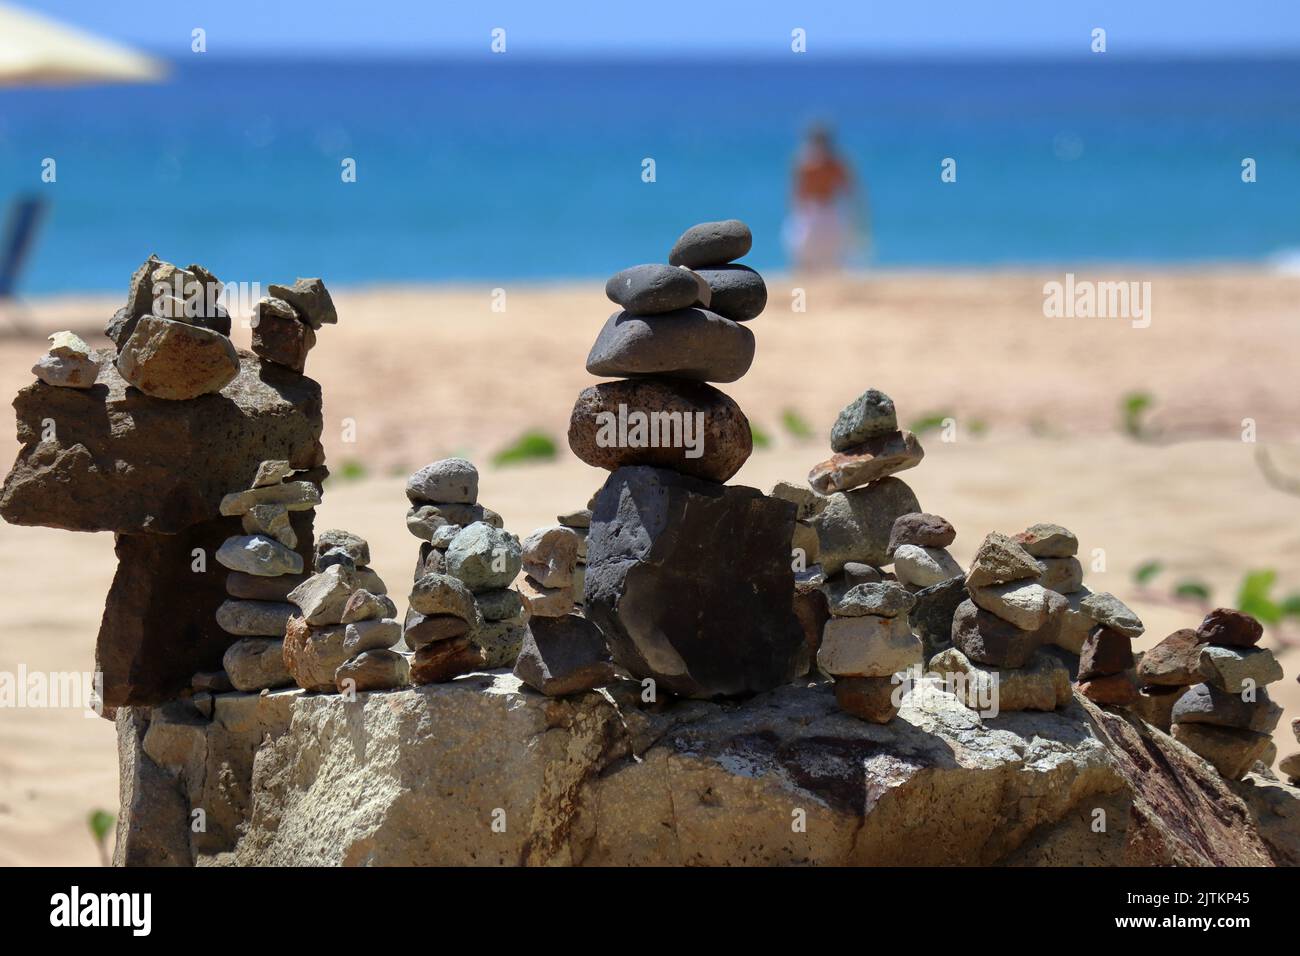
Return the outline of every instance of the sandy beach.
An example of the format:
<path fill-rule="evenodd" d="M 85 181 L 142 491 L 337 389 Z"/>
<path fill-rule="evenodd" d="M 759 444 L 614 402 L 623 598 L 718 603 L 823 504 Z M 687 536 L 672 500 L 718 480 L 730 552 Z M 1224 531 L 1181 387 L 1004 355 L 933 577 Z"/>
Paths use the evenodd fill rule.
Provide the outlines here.
<path fill-rule="evenodd" d="M 1251 270 L 1150 271 L 1131 268 L 1080 272 L 1080 278 L 1151 281 L 1151 325 L 1136 329 L 1128 319 L 1046 318 L 1042 286 L 1062 273 L 904 273 L 834 280 L 770 279 L 769 310 L 751 324 L 759 345 L 752 372 L 726 390 L 768 438 L 733 481 L 767 489 L 778 479 L 800 480 L 828 452 L 826 432 L 839 408 L 870 386 L 894 397 L 902 425 L 952 418 L 955 428 L 921 433 L 927 456 L 904 476 L 925 509 L 948 517 L 959 531 L 953 554 L 966 563 L 987 531 L 1015 532 L 1038 520 L 1062 523 L 1078 534 L 1089 587 L 1112 591 L 1141 614 L 1148 630 L 1135 646 L 1147 649 L 1174 629 L 1195 625 L 1209 606 L 1231 603 L 1246 571 L 1276 568 L 1275 598 L 1300 591 L 1300 531 L 1295 498 L 1267 482 L 1257 462 L 1261 447 L 1284 471 L 1300 479 L 1300 397 L 1293 384 L 1300 357 L 1295 308 L 1300 280 Z M 592 380 L 582 365 L 594 335 L 612 308 L 598 283 L 505 286 L 504 312 L 491 286 L 336 289 L 340 326 L 324 328 L 306 369 L 325 389 L 324 442 L 332 471 L 316 527 L 345 527 L 369 539 L 376 567 L 402 607 L 418 543 L 405 529 L 404 477 L 421 464 L 454 453 L 472 458 L 482 470 L 480 498 L 521 535 L 586 502 L 604 476 L 571 456 L 564 438 L 573 399 Z M 111 723 L 66 710 L 0 710 L 0 864 L 94 864 L 99 858 L 85 821 L 91 811 L 117 811 L 116 739 Z M 6 582 L 8 625 L 0 636 L 0 671 L 87 670 L 114 563 L 111 537 L 0 525 L 0 572 Z M 31 301 L 29 321 L 43 333 L 70 327 L 101 346 L 100 330 L 123 296 L 114 294 Z M 1264 642 L 1278 651 L 1287 677 L 1270 692 L 1287 710 L 1274 738 L 1282 756 L 1300 749 L 1289 730 L 1300 709 L 1300 619 L 1270 630 Z M 42 338 L 0 338 L 0 395 L 9 396 L 32 379 L 29 368 L 45 346 Z M 490 458 L 528 430 L 549 435 L 559 448 L 554 461 L 493 468 Z M 1150 441 L 1137 441 L 1121 431 L 1121 402 L 1136 391 L 1151 396 Z M 1184 579 L 1202 580 L 1214 592 L 1210 605 L 1170 597 Z M 1134 569 L 1156 560 L 1163 569 L 1143 587 L 1134 582 Z M 0 438 L 5 468 L 16 450 L 11 419 Z M 805 421 L 813 435 L 801 438 L 786 422 Z M 235 343 L 246 348 L 250 333 L 236 322 Z M 1245 419 L 1253 423 L 1255 442 L 1241 440 Z"/>

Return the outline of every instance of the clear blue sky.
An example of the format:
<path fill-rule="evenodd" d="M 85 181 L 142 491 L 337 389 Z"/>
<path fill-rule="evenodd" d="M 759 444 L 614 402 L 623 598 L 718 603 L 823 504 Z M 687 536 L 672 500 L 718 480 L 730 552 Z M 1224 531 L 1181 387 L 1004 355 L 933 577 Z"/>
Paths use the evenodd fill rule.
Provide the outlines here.
<path fill-rule="evenodd" d="M 273 49 L 305 54 L 363 51 L 449 51 L 472 55 L 486 52 L 491 28 L 506 28 L 509 52 L 526 55 L 603 54 L 626 52 L 692 53 L 710 50 L 777 55 L 788 52 L 792 27 L 807 30 L 809 52 L 894 54 L 952 52 L 1045 54 L 1086 53 L 1092 27 L 1106 28 L 1109 52 L 1119 55 L 1174 53 L 1212 56 L 1244 52 L 1300 51 L 1300 0 L 800 0 L 512 0 L 503 3 L 466 0 L 189 0 L 20 0 L 20 4 L 91 30 L 163 54 L 187 55 L 193 27 L 207 30 L 209 53 L 247 53 Z"/>

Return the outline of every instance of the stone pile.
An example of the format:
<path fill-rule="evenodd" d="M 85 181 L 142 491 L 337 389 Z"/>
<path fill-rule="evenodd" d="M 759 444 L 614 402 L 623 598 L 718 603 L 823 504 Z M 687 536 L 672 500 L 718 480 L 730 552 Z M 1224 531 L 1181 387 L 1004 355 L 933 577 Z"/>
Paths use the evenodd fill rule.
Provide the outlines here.
<path fill-rule="evenodd" d="M 826 622 L 816 660 L 819 669 L 833 678 L 836 701 L 842 710 L 860 718 L 878 723 L 886 723 L 897 715 L 902 693 L 897 675 L 924 664 L 922 641 L 912 633 L 907 617 L 915 602 L 913 595 L 896 581 L 857 584 L 849 589 L 830 609 L 831 618 Z"/>
<path fill-rule="evenodd" d="M 1172 710 L 1187 688 L 1202 682 L 1199 670 L 1200 645 L 1196 630 L 1184 628 L 1173 632 L 1143 655 L 1137 667 L 1138 694 L 1131 709 L 1150 724 L 1167 733 L 1171 732 Z"/>
<path fill-rule="evenodd" d="M 1281 760 L 1278 765 L 1279 770 L 1288 780 L 1292 786 L 1300 787 L 1300 751 L 1289 755 Z M 1298 742 L 1300 742 L 1300 717 L 1292 721 L 1291 729 Z"/>
<path fill-rule="evenodd" d="M 584 598 L 586 570 L 588 554 L 587 541 L 590 531 L 592 512 L 596 495 L 593 494 L 586 507 L 557 516 L 557 524 L 570 530 L 578 537 L 577 554 L 573 584 L 574 600 L 580 613 Z"/>
<path fill-rule="evenodd" d="M 231 493 L 221 503 L 221 514 L 240 518 L 243 534 L 229 537 L 216 552 L 216 560 L 227 569 L 226 590 L 229 596 L 217 609 L 216 620 L 221 629 L 236 639 L 224 653 L 222 664 L 228 680 L 235 689 L 249 693 L 294 683 L 283 663 L 283 640 L 287 623 L 297 610 L 288 600 L 289 593 L 303 581 L 304 560 L 298 549 L 298 534 L 291 521 L 291 513 L 312 510 L 320 501 L 320 489 L 312 482 L 294 480 L 294 470 L 287 461 L 263 461 L 249 489 Z"/>
<path fill-rule="evenodd" d="M 987 536 L 976 553 L 964 583 L 970 596 L 957 606 L 952 623 L 952 647 L 939 653 L 930 661 L 930 669 L 941 674 L 962 675 L 967 687 L 967 704 L 984 706 L 995 692 L 998 711 L 1052 710 L 1069 702 L 1071 694 L 1068 668 L 1056 657 L 1040 649 L 1065 604 L 1063 597 L 1038 583 L 1043 571 L 1034 556 L 1012 538 L 995 532 Z"/>
<path fill-rule="evenodd" d="M 725 486 L 753 451 L 749 421 L 731 399 L 708 383 L 735 382 L 751 367 L 755 339 L 744 323 L 758 316 L 766 302 L 766 287 L 757 272 L 735 261 L 749 252 L 753 238 L 744 223 L 731 220 L 692 226 L 673 245 L 668 263 L 633 267 L 610 278 L 606 294 L 622 308 L 606 321 L 586 361 L 593 375 L 618 377 L 582 391 L 572 412 L 568 436 L 571 449 L 584 462 L 611 472 L 592 507 L 584 590 L 584 613 L 606 636 L 614 661 L 635 677 L 677 695 L 704 698 L 753 693 L 783 684 L 808 667 L 808 652 L 793 607 L 794 581 L 789 559 L 796 507 L 751 488 Z"/>
<path fill-rule="evenodd" d="M 316 332 L 325 324 L 336 324 L 339 319 L 330 295 L 319 278 L 298 278 L 293 286 L 269 285 L 270 295 L 257 302 L 252 321 L 252 350 L 265 361 L 286 367 L 300 373 L 304 370 L 307 354 L 316 344 Z"/>
<path fill-rule="evenodd" d="M 1241 779 L 1259 759 L 1271 764 L 1272 732 L 1281 718 L 1282 708 L 1271 700 L 1265 686 L 1283 678 L 1282 669 L 1271 651 L 1256 646 L 1263 633 L 1262 625 L 1248 614 L 1220 607 L 1208 613 L 1195 633 L 1199 649 L 1198 670 L 1202 682 L 1189 687 L 1177 700 L 1171 711 L 1172 736 L 1215 766 L 1226 779 Z"/>
<path fill-rule="evenodd" d="M 460 457 L 431 462 L 409 477 L 406 492 L 411 505 L 406 518 L 408 530 L 423 541 L 415 571 L 416 586 L 403 628 L 408 648 L 418 653 L 414 665 L 417 683 L 441 682 L 477 669 L 512 666 L 523 642 L 526 613 L 521 593 L 512 586 L 522 561 L 519 539 L 504 530 L 501 516 L 477 502 L 479 476 L 474 464 Z M 471 597 L 472 611 L 466 607 L 458 625 L 444 618 L 461 606 L 453 602 L 450 610 L 437 609 L 439 598 L 414 599 L 423 579 L 430 574 L 449 577 Z M 431 595 L 444 593 L 428 584 Z"/>
<path fill-rule="evenodd" d="M 401 635 L 395 607 L 381 578 L 369 566 L 369 545 L 363 538 L 342 530 L 329 530 L 320 534 L 315 547 L 314 574 L 289 592 L 286 598 L 297 610 L 286 622 L 283 645 L 283 663 L 294 683 L 307 690 L 324 693 L 389 689 L 406 685 L 410 668 L 404 656 L 393 649 Z"/>
<path fill-rule="evenodd" d="M 1105 592 L 1090 593 L 1081 602 L 1081 610 L 1095 623 L 1081 649 L 1077 676 L 1079 692 L 1099 705 L 1132 706 L 1139 702 L 1132 642 L 1143 634 L 1144 626 L 1136 614 L 1113 595 Z"/>

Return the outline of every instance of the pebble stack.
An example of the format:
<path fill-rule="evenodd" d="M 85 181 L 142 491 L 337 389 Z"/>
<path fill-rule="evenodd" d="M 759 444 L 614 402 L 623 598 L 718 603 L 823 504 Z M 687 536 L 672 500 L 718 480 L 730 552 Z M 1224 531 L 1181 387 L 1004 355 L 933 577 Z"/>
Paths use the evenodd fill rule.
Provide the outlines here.
<path fill-rule="evenodd" d="M 1052 710 L 1070 701 L 1069 670 L 1058 658 L 1039 649 L 1065 606 L 1063 597 L 1039 583 L 1043 571 L 1035 558 L 1018 541 L 997 532 L 987 535 L 976 554 L 964 582 L 970 596 L 957 606 L 952 622 L 952 647 L 939 653 L 930 661 L 930 669 L 940 674 L 964 674 L 970 688 L 967 701 L 970 705 L 980 689 L 997 688 L 997 710 Z"/>
<path fill-rule="evenodd" d="M 150 397 L 171 400 L 185 400 L 220 391 L 239 374 L 239 355 L 230 339 L 231 319 L 216 299 L 223 285 L 212 273 L 195 263 L 183 270 L 152 255 L 133 274 L 126 305 L 115 314 L 105 331 L 118 348 L 115 366 L 124 380 Z"/>
<path fill-rule="evenodd" d="M 444 681 L 476 669 L 511 667 L 522 645 L 526 612 L 520 592 L 512 587 L 521 559 L 518 539 L 504 530 L 501 515 L 477 502 L 479 476 L 476 467 L 464 458 L 449 458 L 429 463 L 408 478 L 406 493 L 411 504 L 406 520 L 408 530 L 422 541 L 414 575 L 416 585 L 427 574 L 450 575 L 471 592 L 477 611 L 467 617 L 464 631 L 447 621 L 425 622 L 426 616 L 443 612 L 423 612 L 412 602 L 403 627 L 409 649 L 425 648 L 424 659 L 440 662 L 416 669 Z M 452 638 L 457 644 L 431 648 L 432 642 Z M 483 650 L 482 658 L 475 654 L 474 647 Z"/>
<path fill-rule="evenodd" d="M 583 601 L 588 552 L 587 551 L 587 541 L 590 531 L 592 511 L 596 495 L 593 494 L 586 507 L 557 516 L 557 524 L 570 530 L 578 537 L 577 558 L 574 575 L 573 589 L 575 602 L 580 612 Z"/>
<path fill-rule="evenodd" d="M 894 676 L 924 663 L 922 641 L 912 633 L 907 616 L 916 601 L 908 589 L 894 581 L 855 584 L 829 607 L 831 618 L 826 622 L 816 660 L 819 669 L 833 678 L 836 701 L 841 709 L 854 716 L 877 723 L 887 723 L 898 714 L 898 701 L 895 692 L 900 686 Z"/>
<path fill-rule="evenodd" d="M 1079 692 L 1094 702 L 1102 705 L 1131 706 L 1138 704 L 1138 697 L 1132 641 L 1144 634 L 1144 626 L 1136 614 L 1113 595 L 1106 592 L 1091 593 L 1081 601 L 1081 609 L 1095 623 L 1081 649 L 1077 676 Z"/>
<path fill-rule="evenodd" d="M 240 517 L 244 534 L 228 538 L 217 551 L 216 560 L 227 569 L 226 590 L 230 597 L 217 608 L 216 621 L 224 631 L 238 638 L 225 652 L 222 664 L 231 686 L 247 693 L 294 683 L 283 661 L 283 642 L 286 626 L 297 610 L 289 600 L 289 593 L 305 580 L 299 535 L 291 520 L 292 513 L 312 511 L 320 501 L 320 489 L 313 481 L 297 480 L 288 461 L 264 461 L 260 466 L 250 488 L 227 495 L 219 505 L 222 515 Z"/>
<path fill-rule="evenodd" d="M 1262 626 L 1254 617 L 1236 610 L 1218 607 L 1207 615 L 1195 633 L 1199 649 L 1198 670 L 1202 682 L 1189 687 L 1174 704 L 1171 715 L 1173 737 L 1214 765 L 1226 779 L 1241 779 L 1257 761 L 1271 762 L 1269 755 L 1273 748 L 1271 735 L 1283 712 L 1269 697 L 1265 686 L 1283 678 L 1282 669 L 1271 651 L 1256 646 L 1263 633 Z"/>
<path fill-rule="evenodd" d="M 270 295 L 257 302 L 252 321 L 252 350 L 264 361 L 287 367 L 300 373 L 304 371 L 307 354 L 316 345 L 316 332 L 325 324 L 337 324 L 338 316 L 330 295 L 320 278 L 298 278 L 292 286 L 268 285 Z"/>
<path fill-rule="evenodd" d="M 1199 670 L 1200 645 L 1196 630 L 1184 628 L 1172 633 L 1144 654 L 1137 667 L 1139 691 L 1131 710 L 1150 724 L 1167 733 L 1171 732 L 1172 710 L 1187 688 L 1202 682 Z"/>
<path fill-rule="evenodd" d="M 570 448 L 584 462 L 612 473 L 593 502 L 583 591 L 584 613 L 604 634 L 615 662 L 639 680 L 655 682 L 656 690 L 697 698 L 743 695 L 771 689 L 808 670 L 809 659 L 800 623 L 793 610 L 794 579 L 789 562 L 795 507 L 751 488 L 725 485 L 750 456 L 753 444 L 750 423 L 735 402 L 709 383 L 735 382 L 750 369 L 756 340 L 746 324 L 766 306 L 767 290 L 759 273 L 735 261 L 750 252 L 753 236 L 743 222 L 732 220 L 695 225 L 680 236 L 664 264 L 639 265 L 616 274 L 606 285 L 607 296 L 622 308 L 606 321 L 585 363 L 592 375 L 616 378 L 583 390 L 572 411 L 568 435 Z"/>
<path fill-rule="evenodd" d="M 369 546 L 364 539 L 343 530 L 327 530 L 317 537 L 313 575 L 289 592 L 288 600 L 298 611 L 286 623 L 283 653 L 285 666 L 297 685 L 307 690 L 325 693 L 389 689 L 406 685 L 410 667 L 404 655 L 392 649 L 402 634 L 393 601 L 387 596 L 384 583 L 369 565 Z"/>

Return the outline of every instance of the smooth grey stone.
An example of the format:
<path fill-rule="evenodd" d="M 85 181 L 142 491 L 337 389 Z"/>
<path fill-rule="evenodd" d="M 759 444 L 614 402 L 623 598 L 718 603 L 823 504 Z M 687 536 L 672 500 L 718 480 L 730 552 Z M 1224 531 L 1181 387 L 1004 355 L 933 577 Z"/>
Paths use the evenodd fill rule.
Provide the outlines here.
<path fill-rule="evenodd" d="M 445 554 L 447 572 L 461 581 L 474 593 L 510 586 L 522 567 L 522 549 L 520 541 L 515 535 L 482 522 L 476 522 L 463 529 L 450 543 Z"/>
<path fill-rule="evenodd" d="M 849 617 L 871 615 L 892 618 L 907 614 L 916 603 L 915 597 L 903 586 L 895 582 L 860 583 L 849 589 L 830 609 L 831 614 L 838 617 Z"/>
<path fill-rule="evenodd" d="M 653 316 L 638 316 L 623 312 L 613 313 L 601 330 L 587 358 L 586 368 L 592 375 L 618 377 L 655 375 L 709 382 L 734 382 L 748 372 L 754 356 L 755 342 L 753 334 L 743 326 L 707 310 L 691 308 Z"/>
<path fill-rule="evenodd" d="M 1244 701 L 1241 695 L 1223 691 L 1204 682 L 1190 687 L 1175 703 L 1171 715 L 1171 723 L 1202 723 L 1251 731 L 1257 733 L 1269 734 L 1275 729 L 1282 715 L 1282 708 L 1272 701 L 1264 688 L 1257 688 L 1254 701 Z"/>
<path fill-rule="evenodd" d="M 479 476 L 476 467 L 464 458 L 449 458 L 433 462 L 423 467 L 409 477 L 406 490 L 408 499 L 415 503 L 435 503 L 475 504 L 477 497 Z"/>
<path fill-rule="evenodd" d="M 696 303 L 699 292 L 697 280 L 691 272 L 672 266 L 661 264 L 644 264 L 622 270 L 608 280 L 605 289 L 607 297 L 632 315 L 651 315 L 689 308 Z"/>
<path fill-rule="evenodd" d="M 302 556 L 271 538 L 260 535 L 232 536 L 223 543 L 216 553 L 216 560 L 229 570 L 242 572 L 253 575 L 269 577 L 285 574 L 301 574 L 304 565 Z"/>
<path fill-rule="evenodd" d="M 288 619 L 298 612 L 297 606 L 287 602 L 277 602 L 230 599 L 223 602 L 217 609 L 216 618 L 219 626 L 228 633 L 237 636 L 282 638 Z"/>
<path fill-rule="evenodd" d="M 490 622 L 510 620 L 519 617 L 523 611 L 523 603 L 520 593 L 512 588 L 501 588 L 482 591 L 474 596 L 483 619 Z"/>
<path fill-rule="evenodd" d="M 685 266 L 692 269 L 726 264 L 747 254 L 752 246 L 752 235 L 748 226 L 738 219 L 699 223 L 686 230 L 677 240 L 669 253 L 669 264 L 676 266 Z"/>
<path fill-rule="evenodd" d="M 700 269 L 695 272 L 703 278 L 710 288 L 710 310 L 734 321 L 745 321 L 757 317 L 766 306 L 768 295 L 765 282 L 757 271 L 739 263 Z"/>

